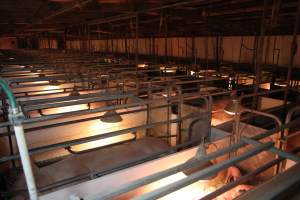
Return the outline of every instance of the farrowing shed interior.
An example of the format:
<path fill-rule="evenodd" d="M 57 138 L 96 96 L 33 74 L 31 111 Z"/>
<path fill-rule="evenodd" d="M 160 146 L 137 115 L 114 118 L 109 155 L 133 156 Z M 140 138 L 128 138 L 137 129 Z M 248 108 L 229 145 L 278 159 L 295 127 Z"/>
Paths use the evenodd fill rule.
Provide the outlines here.
<path fill-rule="evenodd" d="M 181 0 L 26 0 L 20 1 L 0 0 L 0 84 L 1 88 L 0 135 L 0 199 L 25 200 L 39 200 L 154 199 L 201 199 L 232 200 L 299 199 L 300 173 L 300 125 L 300 54 L 298 50 L 300 17 L 300 0 Z"/>

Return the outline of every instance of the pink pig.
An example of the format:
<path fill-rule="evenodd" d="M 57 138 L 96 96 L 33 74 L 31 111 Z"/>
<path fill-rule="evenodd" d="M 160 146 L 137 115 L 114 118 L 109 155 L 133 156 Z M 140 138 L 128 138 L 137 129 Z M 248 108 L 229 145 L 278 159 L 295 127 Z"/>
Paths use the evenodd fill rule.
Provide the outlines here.
<path fill-rule="evenodd" d="M 225 183 L 227 183 L 232 182 L 236 180 L 242 176 L 240 171 L 237 167 L 233 166 L 232 166 L 228 168 L 227 171 L 226 177 L 225 179 Z"/>

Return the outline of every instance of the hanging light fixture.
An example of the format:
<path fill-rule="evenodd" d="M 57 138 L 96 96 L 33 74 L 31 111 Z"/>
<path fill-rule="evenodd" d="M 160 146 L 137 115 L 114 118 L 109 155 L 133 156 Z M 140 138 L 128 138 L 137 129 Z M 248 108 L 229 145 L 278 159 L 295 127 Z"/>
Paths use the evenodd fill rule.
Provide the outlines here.
<path fill-rule="evenodd" d="M 244 108 L 240 103 L 240 101 L 236 99 L 232 99 L 227 105 L 224 109 L 224 113 L 225 112 L 230 115 L 235 115 L 236 113 L 240 113 Z"/>
<path fill-rule="evenodd" d="M 50 79 L 49 84 L 55 86 L 60 85 L 59 81 L 55 80 L 51 80 Z"/>
<path fill-rule="evenodd" d="M 22 68 L 26 69 L 32 69 L 33 67 L 29 65 L 27 65 Z"/>
<path fill-rule="evenodd" d="M 75 86 L 72 91 L 69 95 L 70 96 L 80 96 L 80 94 L 76 86 Z"/>
<path fill-rule="evenodd" d="M 110 110 L 106 112 L 105 113 L 103 116 L 102 115 L 100 119 L 102 122 L 109 123 L 117 123 L 122 121 L 123 120 L 121 116 L 114 110 Z"/>
<path fill-rule="evenodd" d="M 204 143 L 202 143 L 198 148 L 196 155 L 193 158 L 189 159 L 186 163 L 192 162 L 190 163 L 192 163 L 198 160 L 199 160 L 199 164 L 197 166 L 189 168 L 190 169 L 183 170 L 183 173 L 188 176 L 196 172 L 200 171 L 213 165 L 212 161 L 207 161 L 201 162 L 201 159 L 207 155 L 205 145 L 204 147 Z M 214 174 L 212 175 L 204 178 L 201 180 L 210 180 L 216 177 L 217 175 L 218 174 Z"/>

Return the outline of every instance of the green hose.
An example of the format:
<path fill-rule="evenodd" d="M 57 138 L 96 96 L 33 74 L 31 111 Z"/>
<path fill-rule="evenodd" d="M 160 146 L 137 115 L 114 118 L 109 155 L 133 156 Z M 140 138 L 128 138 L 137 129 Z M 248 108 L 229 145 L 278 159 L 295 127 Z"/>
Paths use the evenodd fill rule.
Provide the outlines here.
<path fill-rule="evenodd" d="M 13 107 L 13 109 L 17 108 L 17 103 L 13 93 L 12 92 L 9 87 L 7 83 L 4 79 L 0 78 L 0 85 L 3 89 L 7 96 L 9 103 L 12 109 Z"/>

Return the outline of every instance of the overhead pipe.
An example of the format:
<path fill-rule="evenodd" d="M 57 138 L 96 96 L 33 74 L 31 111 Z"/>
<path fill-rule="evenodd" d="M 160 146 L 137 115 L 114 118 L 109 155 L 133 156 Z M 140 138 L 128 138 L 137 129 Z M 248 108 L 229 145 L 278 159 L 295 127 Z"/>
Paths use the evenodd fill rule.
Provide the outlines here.
<path fill-rule="evenodd" d="M 40 24 L 45 21 L 49 20 L 55 17 L 57 17 L 67 12 L 69 12 L 73 10 L 78 8 L 82 8 L 88 4 L 89 3 L 93 1 L 94 0 L 81 0 L 83 1 L 78 1 L 73 5 L 72 6 L 63 8 L 43 18 L 39 20 L 34 23 L 28 25 L 23 29 L 26 30 L 30 28 L 34 25 L 36 24 Z M 61 27 L 58 29 L 62 29 L 65 27 Z M 56 30 L 56 28 L 52 29 L 55 30 Z"/>
<path fill-rule="evenodd" d="M 154 11 L 176 7 L 184 6 L 189 4 L 196 3 L 203 3 L 206 1 L 204 0 L 190 0 L 188 1 L 181 1 L 174 3 L 164 5 L 150 8 L 145 9 L 141 10 L 134 11 L 128 14 L 122 14 L 117 16 L 111 17 L 106 18 L 98 20 L 94 20 L 89 23 L 91 25 L 101 24 L 108 23 L 116 21 L 119 21 L 127 19 L 134 18 L 137 14 L 141 14 Z M 223 0 L 211 0 L 216 3 L 219 3 Z"/>
<path fill-rule="evenodd" d="M 7 96 L 9 103 L 10 108 L 9 111 L 9 116 L 10 122 L 13 126 L 16 138 L 22 165 L 24 172 L 30 199 L 33 200 L 38 200 L 38 197 L 37 190 L 34 178 L 32 169 L 28 150 L 24 133 L 24 131 L 22 123 L 23 117 L 24 117 L 22 111 L 18 108 L 16 100 L 13 94 L 8 85 L 4 79 L 0 78 L 0 85 Z"/>

